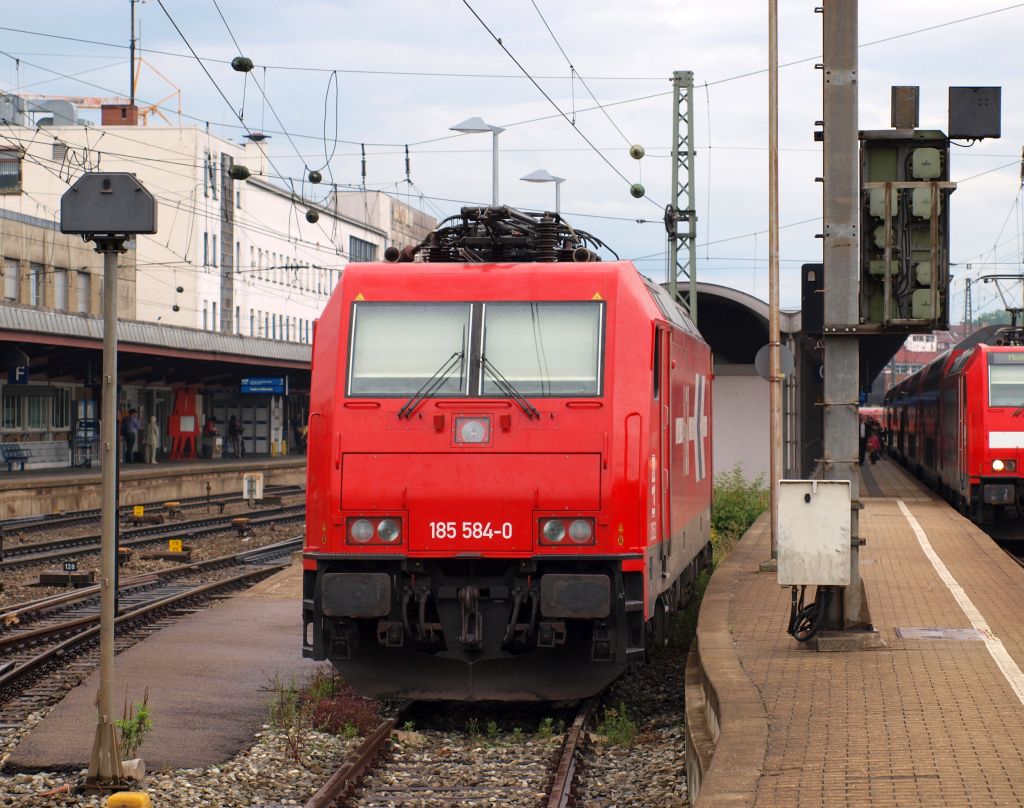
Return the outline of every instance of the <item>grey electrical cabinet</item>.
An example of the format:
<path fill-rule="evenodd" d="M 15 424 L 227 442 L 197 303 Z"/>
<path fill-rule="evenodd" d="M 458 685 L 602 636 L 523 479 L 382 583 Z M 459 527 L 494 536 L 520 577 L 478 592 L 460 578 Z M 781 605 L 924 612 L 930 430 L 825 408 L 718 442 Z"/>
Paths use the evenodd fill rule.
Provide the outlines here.
<path fill-rule="evenodd" d="M 778 501 L 778 581 L 780 585 L 846 586 L 850 583 L 851 531 L 851 498 L 849 481 L 781 480 Z"/>
<path fill-rule="evenodd" d="M 1001 137 L 1001 87 L 950 87 L 948 99 L 948 136 L 952 139 L 965 139 L 972 140 Z"/>

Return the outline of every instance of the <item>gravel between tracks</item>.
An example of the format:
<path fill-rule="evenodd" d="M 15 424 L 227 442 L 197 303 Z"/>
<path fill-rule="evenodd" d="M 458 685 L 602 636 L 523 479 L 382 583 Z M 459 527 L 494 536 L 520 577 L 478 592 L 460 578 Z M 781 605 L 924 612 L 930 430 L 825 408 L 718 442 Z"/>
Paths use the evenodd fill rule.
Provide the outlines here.
<path fill-rule="evenodd" d="M 590 733 L 590 745 L 584 756 L 583 786 L 577 804 L 583 808 L 674 808 L 689 805 L 685 773 L 684 706 L 685 664 L 690 639 L 683 639 L 678 617 L 674 617 L 669 646 L 655 650 L 647 664 L 619 679 L 611 687 L 598 712 L 599 720 L 609 706 L 616 709 L 623 704 L 627 715 L 636 723 L 638 734 L 631 745 L 613 745 L 594 732 Z"/>
<path fill-rule="evenodd" d="M 265 728 L 257 736 L 252 747 L 219 766 L 149 774 L 142 786 L 158 808 L 198 808 L 203 805 L 221 808 L 247 808 L 254 806 L 300 805 L 317 790 L 359 740 L 352 740 L 317 732 L 308 733 L 301 764 L 293 760 L 282 733 Z M 66 793 L 43 795 L 49 791 L 79 780 L 80 772 L 57 773 L 44 772 L 36 774 L 0 775 L 0 806 L 15 806 L 27 808 L 52 808 L 56 806 L 101 806 L 104 800 L 96 796 L 83 796 Z"/>

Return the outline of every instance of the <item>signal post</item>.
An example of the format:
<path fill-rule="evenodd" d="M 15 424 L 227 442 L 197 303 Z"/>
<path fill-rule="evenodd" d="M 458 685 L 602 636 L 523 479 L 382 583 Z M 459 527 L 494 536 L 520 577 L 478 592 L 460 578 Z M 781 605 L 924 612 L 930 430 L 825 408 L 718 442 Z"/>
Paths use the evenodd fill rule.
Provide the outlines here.
<path fill-rule="evenodd" d="M 125 243 L 132 235 L 156 233 L 156 204 L 153 197 L 132 174 L 120 172 L 84 174 L 61 198 L 61 232 L 82 235 L 84 240 L 95 242 L 95 250 L 104 254 L 102 395 L 101 408 L 101 466 L 102 470 L 101 519 L 101 572 L 100 685 L 96 727 L 85 786 L 117 785 L 124 779 L 116 728 L 113 682 L 114 642 L 117 560 L 116 540 L 117 514 L 116 478 L 118 461 L 117 398 L 117 326 L 118 254 L 126 251 Z"/>

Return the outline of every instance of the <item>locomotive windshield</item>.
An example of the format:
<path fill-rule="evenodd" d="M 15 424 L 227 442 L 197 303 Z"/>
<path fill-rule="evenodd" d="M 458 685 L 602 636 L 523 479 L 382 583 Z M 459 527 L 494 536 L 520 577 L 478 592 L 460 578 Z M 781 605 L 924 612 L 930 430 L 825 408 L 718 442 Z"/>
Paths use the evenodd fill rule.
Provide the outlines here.
<path fill-rule="evenodd" d="M 1017 407 L 1024 406 L 1024 353 L 994 353 L 989 355 L 989 405 L 993 407 Z"/>
<path fill-rule="evenodd" d="M 466 364 L 465 360 L 451 361 L 458 353 L 464 357 L 471 318 L 471 306 L 467 303 L 373 303 L 359 302 L 354 307 L 354 320 L 349 377 L 349 393 L 355 395 L 401 396 L 415 394 L 433 377 L 438 376 L 430 385 L 434 395 L 464 395 L 466 391 Z"/>
<path fill-rule="evenodd" d="M 598 301 L 465 303 L 360 301 L 354 304 L 347 393 L 353 396 L 410 397 L 420 400 L 426 397 L 478 396 L 497 397 L 593 396 L 602 394 L 603 303 Z"/>
<path fill-rule="evenodd" d="M 572 302 L 489 303 L 485 305 L 483 352 L 487 362 L 499 370 L 502 376 L 514 385 L 518 392 L 527 396 L 575 396 L 600 394 L 600 362 L 602 310 L 599 302 Z M 486 396 L 503 394 L 497 378 L 485 374 L 481 379 L 481 394 Z"/>

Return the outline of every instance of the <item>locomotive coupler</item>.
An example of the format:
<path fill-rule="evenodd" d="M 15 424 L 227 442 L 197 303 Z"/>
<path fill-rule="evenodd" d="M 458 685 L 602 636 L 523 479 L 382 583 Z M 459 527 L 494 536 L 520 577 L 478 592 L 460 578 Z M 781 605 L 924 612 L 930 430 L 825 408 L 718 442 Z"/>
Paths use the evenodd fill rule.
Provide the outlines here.
<path fill-rule="evenodd" d="M 474 650 L 481 649 L 483 642 L 483 634 L 482 617 L 479 610 L 479 588 L 471 585 L 458 590 L 462 608 L 462 628 L 459 641 L 466 649 Z"/>

